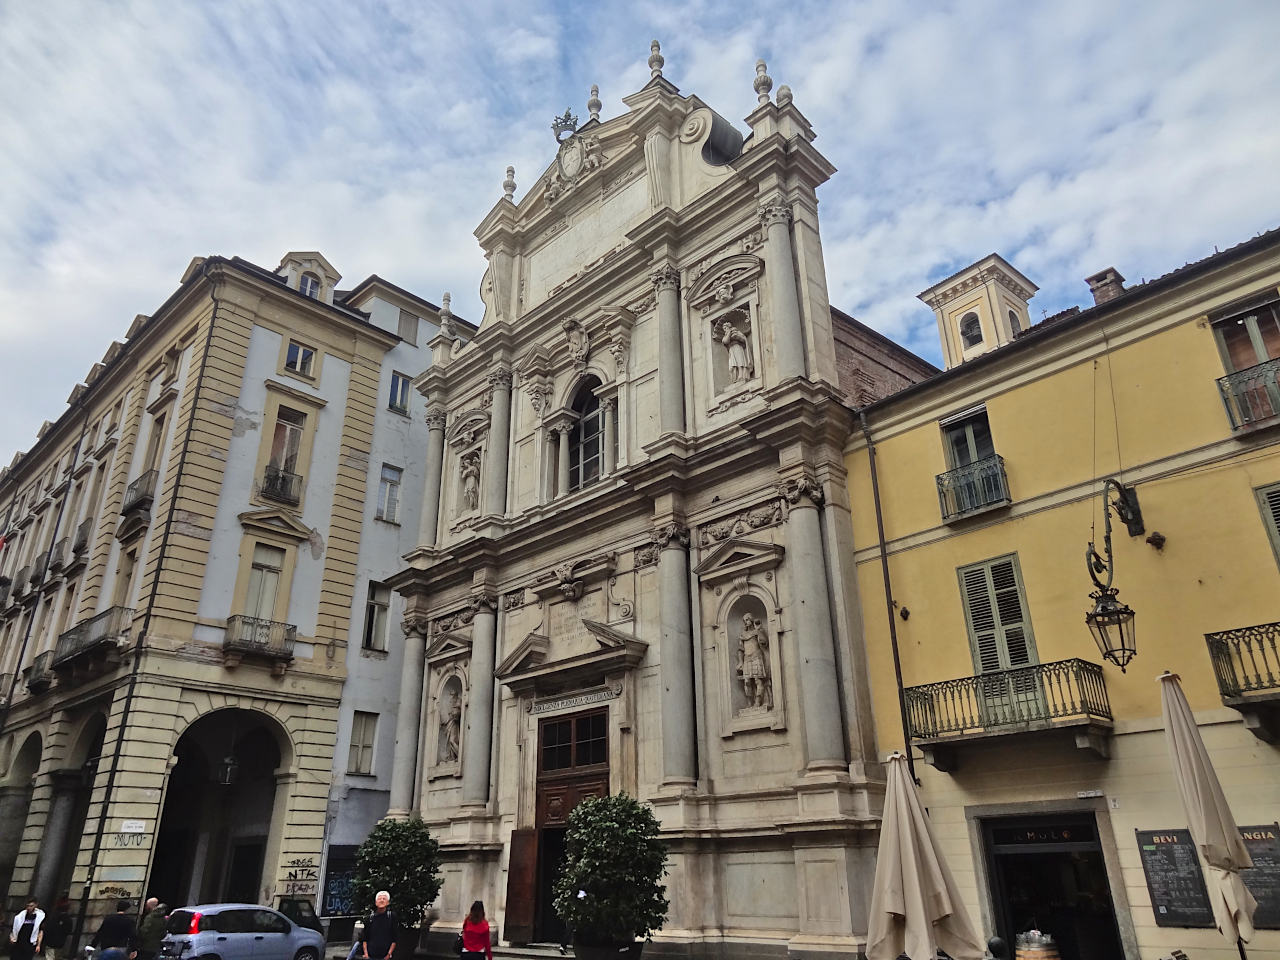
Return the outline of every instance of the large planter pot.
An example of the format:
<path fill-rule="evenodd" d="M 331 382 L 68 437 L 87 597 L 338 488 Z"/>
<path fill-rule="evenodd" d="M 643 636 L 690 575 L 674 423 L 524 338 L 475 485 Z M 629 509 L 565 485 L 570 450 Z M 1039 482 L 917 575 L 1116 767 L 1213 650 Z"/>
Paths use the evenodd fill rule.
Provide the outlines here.
<path fill-rule="evenodd" d="M 574 955 L 577 960 L 639 960 L 645 941 L 633 941 L 628 943 L 609 945 L 587 944 L 574 938 Z"/>

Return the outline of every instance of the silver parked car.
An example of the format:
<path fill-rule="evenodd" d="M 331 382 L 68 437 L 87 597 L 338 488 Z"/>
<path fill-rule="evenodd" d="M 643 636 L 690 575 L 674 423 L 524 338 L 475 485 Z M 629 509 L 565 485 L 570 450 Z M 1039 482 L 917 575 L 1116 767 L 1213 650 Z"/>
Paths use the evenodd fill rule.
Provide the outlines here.
<path fill-rule="evenodd" d="M 172 960 L 322 960 L 325 937 L 315 930 L 298 925 L 276 910 L 254 904 L 210 904 L 184 907 L 173 911 L 167 919 L 160 957 Z"/>

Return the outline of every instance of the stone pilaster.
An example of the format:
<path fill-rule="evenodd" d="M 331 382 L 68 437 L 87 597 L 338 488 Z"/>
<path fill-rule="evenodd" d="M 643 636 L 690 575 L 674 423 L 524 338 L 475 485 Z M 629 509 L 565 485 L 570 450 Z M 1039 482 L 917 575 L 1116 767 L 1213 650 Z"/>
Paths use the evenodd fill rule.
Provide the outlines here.
<path fill-rule="evenodd" d="M 426 640 L 428 620 L 414 616 L 405 620 L 402 625 L 405 636 L 404 657 L 401 674 L 388 813 L 388 817 L 399 818 L 407 817 L 411 811 L 414 784 L 419 761 L 418 750 L 424 677 Z"/>
<path fill-rule="evenodd" d="M 563 498 L 569 491 L 570 469 L 570 455 L 569 438 L 572 426 L 568 424 L 561 424 L 554 428 L 558 438 L 557 481 L 555 496 Z"/>
<path fill-rule="evenodd" d="M 695 724 L 691 602 L 688 561 L 689 530 L 682 524 L 674 521 L 658 525 L 651 536 L 658 549 L 658 574 L 661 610 L 660 621 L 660 677 L 662 685 L 661 716 L 664 787 L 690 787 L 696 784 L 696 728 Z"/>
<path fill-rule="evenodd" d="M 686 427 L 685 420 L 683 354 L 679 299 L 679 271 L 669 263 L 661 265 L 650 277 L 656 293 L 658 322 L 660 433 L 683 433 Z"/>
<path fill-rule="evenodd" d="M 804 340 L 799 307 L 790 226 L 792 217 L 790 209 L 782 198 L 776 196 L 760 201 L 758 215 L 765 232 L 766 271 L 768 280 L 770 312 L 778 380 L 805 376 Z"/>
<path fill-rule="evenodd" d="M 613 397 L 601 399 L 601 408 L 604 425 L 603 434 L 603 473 L 608 476 L 616 471 L 616 414 L 617 400 Z"/>
<path fill-rule="evenodd" d="M 442 409 L 433 407 L 428 409 L 426 416 L 428 435 L 423 503 L 420 526 L 419 542 L 423 547 L 436 545 L 439 516 L 444 448 L 445 444 L 444 435 L 446 415 Z"/>
<path fill-rule="evenodd" d="M 489 374 L 491 416 L 488 443 L 483 509 L 485 515 L 505 516 L 509 457 L 512 374 L 510 367 L 500 363 Z"/>
<path fill-rule="evenodd" d="M 463 744 L 462 789 L 463 806 L 484 806 L 489 800 L 491 746 L 493 730 L 494 675 L 496 663 L 496 621 L 497 597 L 482 592 L 473 597 L 472 601 L 475 612 L 472 623 L 471 675 L 471 690 L 465 718 L 465 736 Z"/>

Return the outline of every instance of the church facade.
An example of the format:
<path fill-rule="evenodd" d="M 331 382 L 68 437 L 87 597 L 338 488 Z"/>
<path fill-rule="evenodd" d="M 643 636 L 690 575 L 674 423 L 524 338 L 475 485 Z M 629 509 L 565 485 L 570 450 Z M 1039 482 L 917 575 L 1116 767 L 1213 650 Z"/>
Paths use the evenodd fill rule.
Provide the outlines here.
<path fill-rule="evenodd" d="M 549 900 L 569 812 L 582 798 L 625 791 L 653 804 L 670 846 L 669 920 L 651 950 L 721 956 L 743 951 L 855 954 L 863 941 L 882 789 L 864 657 L 844 451 L 855 424 L 850 408 L 936 373 L 931 366 L 830 307 L 818 225 L 816 189 L 834 172 L 786 86 L 774 96 L 764 63 L 758 64 L 749 137 L 665 78 L 655 42 L 648 85 L 623 100 L 626 112 L 603 122 L 594 88 L 587 122 L 557 118 L 555 161 L 517 203 L 512 169 L 498 201 L 475 232 L 489 260 L 480 293 L 486 309 L 478 334 L 462 346 L 444 315 L 427 370 L 414 383 L 426 399 L 426 475 L 418 545 L 390 583 L 404 599 L 406 637 L 390 801 L 391 815 L 419 814 L 433 827 L 447 862 L 436 931 L 451 931 L 472 899 L 484 899 L 507 943 L 556 942 L 564 936 Z"/>

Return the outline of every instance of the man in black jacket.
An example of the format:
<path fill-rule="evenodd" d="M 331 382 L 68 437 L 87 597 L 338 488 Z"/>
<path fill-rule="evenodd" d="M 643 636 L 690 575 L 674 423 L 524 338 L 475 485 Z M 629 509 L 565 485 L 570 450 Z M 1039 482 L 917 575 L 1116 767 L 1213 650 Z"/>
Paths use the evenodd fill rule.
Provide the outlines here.
<path fill-rule="evenodd" d="M 92 946 L 101 950 L 99 960 L 132 960 L 136 955 L 136 930 L 133 919 L 128 914 L 133 904 L 127 900 L 120 900 L 117 904 L 117 912 L 105 918 L 91 942 Z"/>
<path fill-rule="evenodd" d="M 390 896 L 386 890 L 377 892 L 375 899 L 375 912 L 366 919 L 362 936 L 363 946 L 362 955 L 365 960 L 392 960 L 400 934 L 398 922 L 389 908 Z"/>

